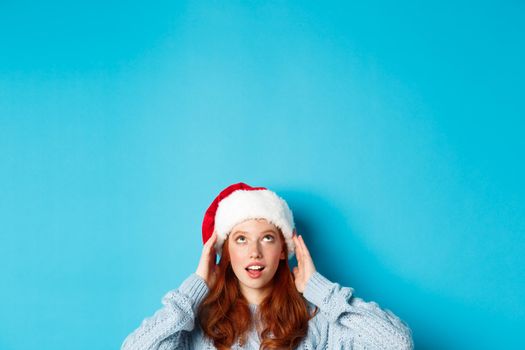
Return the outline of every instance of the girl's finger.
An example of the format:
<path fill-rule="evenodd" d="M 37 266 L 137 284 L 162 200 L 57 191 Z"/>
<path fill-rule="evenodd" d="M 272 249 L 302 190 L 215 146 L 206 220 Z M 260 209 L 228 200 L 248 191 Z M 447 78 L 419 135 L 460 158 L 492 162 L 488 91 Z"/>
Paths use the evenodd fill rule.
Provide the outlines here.
<path fill-rule="evenodd" d="M 301 238 L 303 250 L 305 253 L 305 264 L 306 264 L 311 268 L 315 269 L 314 263 L 312 257 L 311 257 L 309 252 L 304 241 L 301 236 Z"/>
<path fill-rule="evenodd" d="M 213 247 L 215 244 L 217 240 L 217 235 L 215 230 L 212 235 L 205 244 L 206 248 Z"/>
<path fill-rule="evenodd" d="M 295 245 L 295 252 L 297 261 L 300 268 L 302 267 L 303 258 L 299 240 L 298 240 L 297 236 L 294 236 L 293 238 Z"/>
<path fill-rule="evenodd" d="M 303 254 L 303 250 L 300 239 L 300 236 L 296 236 L 295 238 L 296 248 L 296 252 L 301 255 Z"/>
<path fill-rule="evenodd" d="M 303 262 L 308 257 L 305 251 L 305 247 L 302 240 L 302 236 L 299 236 L 298 239 L 299 246 L 299 250 L 302 256 Z"/>
<path fill-rule="evenodd" d="M 301 235 L 300 238 L 302 249 L 305 255 L 305 256 L 310 257 L 310 254 L 308 249 L 307 248 L 303 238 L 302 237 Z"/>

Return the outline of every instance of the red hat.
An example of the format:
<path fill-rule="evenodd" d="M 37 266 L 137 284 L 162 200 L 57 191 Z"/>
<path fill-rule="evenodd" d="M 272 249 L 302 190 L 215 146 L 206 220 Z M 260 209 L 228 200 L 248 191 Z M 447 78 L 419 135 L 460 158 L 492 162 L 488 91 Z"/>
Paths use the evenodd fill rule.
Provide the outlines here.
<path fill-rule="evenodd" d="M 238 183 L 229 186 L 223 190 L 219 194 L 210 205 L 205 214 L 202 226 L 202 236 L 204 244 L 211 236 L 215 230 L 217 233 L 216 251 L 220 253 L 222 246 L 228 235 L 235 225 L 249 219 L 265 219 L 279 228 L 283 234 L 288 251 L 289 259 L 293 256 L 295 247 L 292 238 L 295 226 L 292 213 L 286 202 L 274 192 L 262 187 L 252 187 L 244 183 Z"/>

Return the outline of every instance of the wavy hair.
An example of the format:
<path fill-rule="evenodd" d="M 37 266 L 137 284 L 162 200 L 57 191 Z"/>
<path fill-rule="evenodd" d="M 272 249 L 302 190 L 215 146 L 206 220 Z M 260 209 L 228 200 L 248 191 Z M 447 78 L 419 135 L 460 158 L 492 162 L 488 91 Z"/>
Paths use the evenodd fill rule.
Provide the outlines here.
<path fill-rule="evenodd" d="M 238 280 L 231 266 L 227 239 L 223 244 L 222 253 L 218 266 L 216 282 L 211 286 L 210 291 L 199 307 L 198 318 L 204 334 L 213 341 L 214 346 L 219 350 L 228 349 L 238 340 L 241 345 L 245 344 L 247 335 L 253 324 L 254 320 L 247 301 L 241 293 Z M 272 291 L 261 303 L 258 308 L 258 317 L 261 323 L 261 349 L 294 349 L 307 334 L 309 320 L 315 315 L 316 310 L 310 315 L 306 301 L 296 289 L 287 258 L 281 260 L 272 281 L 273 285 Z M 286 244 L 283 244 L 286 256 L 288 256 Z M 281 241 L 284 242 L 284 236 L 280 233 Z"/>

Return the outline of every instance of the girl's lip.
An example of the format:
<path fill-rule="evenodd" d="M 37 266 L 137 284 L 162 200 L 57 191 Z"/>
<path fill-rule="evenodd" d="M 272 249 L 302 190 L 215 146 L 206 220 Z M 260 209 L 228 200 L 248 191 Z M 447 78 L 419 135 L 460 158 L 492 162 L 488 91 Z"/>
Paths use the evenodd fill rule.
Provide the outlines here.
<path fill-rule="evenodd" d="M 248 270 L 248 269 L 246 270 L 249 277 L 253 279 L 257 279 L 261 277 L 263 272 L 261 271 L 263 270 Z"/>

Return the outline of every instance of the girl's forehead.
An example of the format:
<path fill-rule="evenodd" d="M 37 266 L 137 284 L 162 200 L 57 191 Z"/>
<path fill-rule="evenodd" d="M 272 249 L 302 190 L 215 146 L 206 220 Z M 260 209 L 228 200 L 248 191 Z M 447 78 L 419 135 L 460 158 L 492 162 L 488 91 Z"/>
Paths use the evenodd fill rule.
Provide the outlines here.
<path fill-rule="evenodd" d="M 274 224 L 270 223 L 265 219 L 249 219 L 238 224 L 234 226 L 231 232 L 234 234 L 240 232 L 256 234 L 268 232 L 272 232 L 277 233 L 278 229 Z"/>

